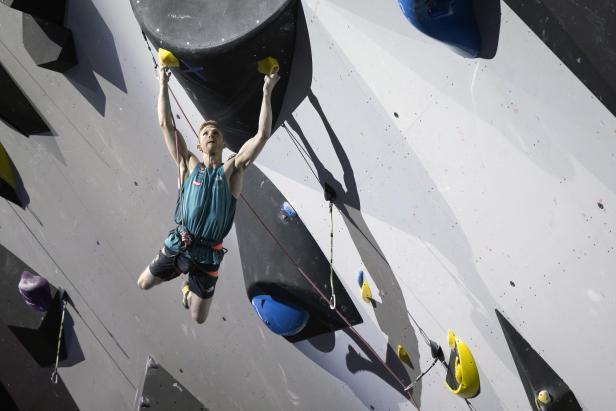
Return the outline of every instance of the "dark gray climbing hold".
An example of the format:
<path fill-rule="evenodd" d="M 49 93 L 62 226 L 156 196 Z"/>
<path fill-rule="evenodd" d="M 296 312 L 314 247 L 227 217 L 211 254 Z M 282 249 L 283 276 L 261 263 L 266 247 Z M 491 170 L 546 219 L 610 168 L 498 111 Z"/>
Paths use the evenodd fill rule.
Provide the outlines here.
<path fill-rule="evenodd" d="M 73 67 L 77 64 L 77 60 L 73 38 L 71 30 L 57 24 L 24 13 L 23 18 L 23 43 L 25 48 L 36 64 L 40 67 L 62 73 Z"/>
<path fill-rule="evenodd" d="M 268 0 L 253 2 L 219 0 L 201 1 L 188 1 L 166 0 L 148 1 L 130 0 L 132 9 L 142 29 L 153 45 L 163 45 L 179 59 L 180 67 L 173 69 L 174 77 L 185 89 L 190 89 L 188 95 L 205 118 L 216 119 L 225 133 L 225 141 L 230 149 L 237 152 L 244 143 L 255 134 L 262 97 L 263 75 L 257 71 L 257 61 L 271 56 L 278 60 L 281 78 L 272 97 L 272 121 L 276 128 L 293 62 L 296 38 L 296 23 L 301 5 L 297 0 Z M 176 16 L 187 15 L 192 18 L 183 19 L 179 30 L 177 20 L 169 17 L 170 9 Z"/>
<path fill-rule="evenodd" d="M 63 25 L 65 13 L 65 8 L 66 0 L 47 0 L 43 1 L 39 0 L 0 0 L 0 3 L 19 11 L 41 18 L 59 25 Z"/>
<path fill-rule="evenodd" d="M 139 400 L 139 410 L 147 409 L 160 410 L 208 411 L 208 409 L 167 371 L 159 364 L 158 365 L 150 356 L 147 363 L 145 379 L 142 391 Z"/>
<path fill-rule="evenodd" d="M 309 313 L 310 319 L 304 328 L 297 334 L 284 337 L 292 343 L 348 327 L 347 323 L 341 319 L 337 313 L 329 308 L 329 301 L 325 301 L 320 295 L 331 296 L 329 261 L 299 217 L 282 221 L 275 212 L 286 199 L 278 189 L 259 168 L 253 165 L 245 171 L 244 182 L 243 201 L 238 201 L 236 216 L 236 228 L 238 235 L 240 256 L 242 260 L 244 281 L 249 300 L 258 295 L 267 294 L 278 300 L 293 304 Z M 334 270 L 333 279 L 337 302 L 337 310 L 353 325 L 361 323 L 362 319 L 353 301 Z M 309 283 L 306 277 L 313 283 Z"/>
<path fill-rule="evenodd" d="M 556 410 L 561 411 L 575 411 L 582 410 L 574 394 L 567 385 L 560 377 L 530 345 L 502 314 L 497 310 L 495 310 L 497 317 L 502 329 L 529 401 L 532 409 L 536 409 L 536 400 L 539 393 L 543 390 L 547 390 L 550 394 L 551 400 L 550 404 L 544 405 L 542 409 L 544 411 Z"/>

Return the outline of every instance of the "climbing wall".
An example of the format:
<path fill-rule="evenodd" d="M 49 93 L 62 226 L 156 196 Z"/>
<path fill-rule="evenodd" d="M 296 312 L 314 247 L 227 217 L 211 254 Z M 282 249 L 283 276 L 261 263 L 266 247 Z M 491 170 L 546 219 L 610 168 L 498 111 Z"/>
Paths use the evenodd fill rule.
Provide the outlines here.
<path fill-rule="evenodd" d="M 614 356 L 607 342 L 616 337 L 608 325 L 616 308 L 613 275 L 616 221 L 614 115 L 508 4 L 499 2 L 487 26 L 479 24 L 484 59 L 465 59 L 438 40 L 417 31 L 393 0 L 377 5 L 368 0 L 302 1 L 297 20 L 293 58 L 275 132 L 256 163 L 268 182 L 293 207 L 321 257 L 330 255 L 329 203 L 322 197 L 325 183 L 335 192 L 333 261 L 336 277 L 362 322 L 293 343 L 271 332 L 254 311 L 247 294 L 245 275 L 267 265 L 258 254 L 242 252 L 241 228 L 233 229 L 225 241 L 226 256 L 208 320 L 204 325 L 194 324 L 180 304 L 179 280 L 143 292 L 136 285 L 136 278 L 155 255 L 172 224 L 176 197 L 175 167 L 162 142 L 156 116 L 158 84 L 151 57 L 129 2 L 68 1 L 62 26 L 72 33 L 77 64 L 63 72 L 41 66 L 26 43 L 23 12 L 0 5 L 0 63 L 50 131 L 34 130 L 28 138 L 4 121 L 0 122 L 0 140 L 19 175 L 26 197 L 24 207 L 3 200 L 0 204 L 0 243 L 13 257 L 70 294 L 67 359 L 60 362 L 59 376 L 78 409 L 136 409 L 144 386 L 144 365 L 150 356 L 165 368 L 165 384 L 175 382 L 207 409 L 465 410 L 468 404 L 445 388 L 446 370 L 438 364 L 409 391 L 403 390 L 433 363 L 426 337 L 440 344 L 448 356 L 447 331 L 450 327 L 472 352 L 480 373 L 481 393 L 470 401 L 476 410 L 527 409 L 534 394 L 511 340 L 527 346 L 564 382 L 584 409 L 609 409 L 609 390 L 596 390 L 610 377 Z M 192 95 L 175 80 L 170 80 L 186 118 L 173 102 L 176 123 L 192 150 L 196 144 L 189 123 L 196 127 L 202 118 Z M 40 372 L 33 357 L 15 337 L 9 342 Z M 358 272 L 371 290 L 371 300 L 362 298 Z M 274 202 L 270 211 L 277 219 L 282 205 Z M 175 22 L 191 17 L 169 12 Z M 502 327 L 496 309 L 511 327 Z"/>

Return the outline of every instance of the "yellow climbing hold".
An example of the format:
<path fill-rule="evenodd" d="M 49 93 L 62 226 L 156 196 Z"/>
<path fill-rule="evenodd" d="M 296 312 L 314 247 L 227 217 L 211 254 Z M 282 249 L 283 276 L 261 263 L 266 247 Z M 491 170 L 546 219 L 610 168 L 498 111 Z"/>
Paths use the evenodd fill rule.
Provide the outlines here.
<path fill-rule="evenodd" d="M 454 333 L 451 329 L 449 329 L 447 339 L 448 345 L 450 349 L 454 349 L 455 347 L 456 341 L 456 337 Z"/>
<path fill-rule="evenodd" d="M 270 75 L 279 71 L 279 64 L 278 60 L 272 57 L 267 57 L 258 61 L 257 64 L 258 72 L 265 75 Z"/>
<path fill-rule="evenodd" d="M 463 398 L 467 399 L 476 397 L 479 393 L 480 389 L 480 380 L 478 370 L 473 356 L 467 345 L 456 336 L 452 330 L 448 330 L 448 344 L 451 349 L 448 373 L 446 381 L 447 388 L 453 393 Z"/>
<path fill-rule="evenodd" d="M 403 362 L 406 363 L 410 363 L 410 359 L 409 355 L 405 349 L 401 344 L 398 344 L 397 346 L 397 350 L 396 350 L 398 358 Z"/>
<path fill-rule="evenodd" d="M 361 288 L 362 299 L 366 302 L 370 302 L 372 298 L 372 293 L 367 281 L 364 280 L 364 281 Z"/>
<path fill-rule="evenodd" d="M 551 397 L 548 391 L 546 390 L 541 390 L 538 394 L 536 399 L 536 403 L 538 407 L 549 405 L 551 402 Z"/>
<path fill-rule="evenodd" d="M 180 65 L 179 61 L 173 54 L 173 53 L 163 48 L 159 48 L 158 53 L 161 66 L 170 68 L 179 67 Z"/>

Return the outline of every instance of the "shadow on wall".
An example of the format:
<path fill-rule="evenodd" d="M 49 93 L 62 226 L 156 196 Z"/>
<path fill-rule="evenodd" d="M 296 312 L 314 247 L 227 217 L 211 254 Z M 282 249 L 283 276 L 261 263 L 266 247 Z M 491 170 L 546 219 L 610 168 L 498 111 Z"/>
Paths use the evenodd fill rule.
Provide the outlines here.
<path fill-rule="evenodd" d="M 4 246 L 0 245 L 0 319 L 4 322 L 27 351 L 40 367 L 51 367 L 55 361 L 59 324 L 61 317 L 61 304 L 57 293 L 50 309 L 44 314 L 26 305 L 18 290 L 18 285 L 23 271 L 36 272 L 22 261 Z M 69 312 L 66 310 L 64 322 L 64 340 L 62 345 L 61 366 L 68 367 L 84 361 L 84 355 L 74 331 L 74 322 Z"/>
<path fill-rule="evenodd" d="M 287 119 L 287 123 L 301 140 L 308 153 L 309 158 L 315 166 L 319 181 L 322 186 L 326 184 L 333 188 L 336 194 L 334 202 L 344 218 L 345 224 L 366 268 L 382 294 L 382 303 L 375 304 L 375 312 L 380 329 L 388 336 L 387 354 L 385 362 L 398 376 L 407 385 L 421 373 L 418 365 L 420 357 L 417 338 L 407 313 L 403 294 L 396 277 L 362 216 L 360 200 L 351 164 L 342 146 L 325 115 L 315 95 L 310 90 L 308 97 L 324 124 L 338 158 L 344 171 L 344 185 L 338 181 L 321 162 L 309 143 L 300 126 L 292 116 Z M 376 358 L 363 358 L 351 348 L 347 357 L 349 370 L 354 374 L 359 371 L 370 371 L 381 377 L 396 390 L 401 390 L 400 384 L 389 375 L 378 372 L 383 368 Z M 393 348 L 400 343 L 409 350 L 410 364 L 403 364 L 398 358 Z M 420 381 L 413 391 L 413 397 L 419 407 L 422 385 Z"/>
<path fill-rule="evenodd" d="M 467 114 L 495 128 L 486 138 L 505 137 L 526 158 L 558 180 L 576 178 L 572 156 L 612 191 L 616 193 L 616 175 L 613 171 L 613 140 L 606 137 L 614 128 L 595 112 L 582 110 L 578 95 L 571 94 L 571 89 L 578 85 L 563 78 L 569 71 L 552 62 L 551 52 L 545 52 L 545 45 L 536 46 L 541 37 L 535 39 L 524 30 L 511 35 L 519 37 L 508 44 L 506 52 L 510 61 L 505 64 L 494 64 L 484 71 L 480 62 L 463 66 L 451 59 L 455 64 L 435 70 L 433 59 L 418 65 L 416 55 L 409 53 L 400 53 L 400 43 L 383 41 L 380 46 L 401 64 L 412 69 L 414 73 L 443 95 L 451 99 L 461 106 L 470 108 L 474 112 Z M 600 74 L 614 65 L 593 63 L 577 42 L 583 38 L 574 37 L 562 27 L 562 20 L 587 34 L 601 32 L 607 24 L 595 24 L 592 30 L 583 30 L 585 19 L 606 18 L 609 14 L 588 10 L 589 18 L 580 13 L 577 19 L 567 20 L 547 9 L 543 2 L 530 2 L 519 0 L 506 0 L 506 4 L 516 12 L 516 4 L 522 5 L 527 15 L 519 16 L 530 28 L 547 29 L 548 45 L 565 62 L 570 59 L 574 62 L 571 66 L 589 89 L 603 98 L 607 108 L 616 107 L 616 103 L 609 104 L 607 94 L 616 95 L 606 79 L 616 78 Z M 391 1 L 375 9 L 368 0 L 338 0 L 335 5 L 353 14 L 366 18 L 387 32 L 406 37 L 411 41 L 417 39 L 410 24 L 402 18 L 391 20 L 392 9 L 398 6 Z M 593 53 L 607 59 L 616 54 L 604 52 L 615 48 L 604 43 L 610 38 L 600 35 L 591 38 L 602 40 L 593 43 L 597 49 Z M 591 132 L 607 140 L 599 145 L 589 144 L 585 138 Z M 442 75 L 453 74 L 460 80 L 453 87 L 442 81 Z M 560 8 L 585 7 L 578 2 L 554 2 Z M 490 8 L 498 6 L 485 0 L 475 0 L 476 8 L 486 1 Z M 596 8 L 609 7 L 609 2 L 595 3 Z M 497 23 L 495 18 L 493 23 L 485 24 L 484 30 Z M 486 18 L 478 14 L 479 21 Z M 488 41 L 499 41 L 493 37 Z M 519 18 L 512 15 L 510 20 Z"/>
<path fill-rule="evenodd" d="M 390 31 L 393 31 L 402 36 L 417 38 L 413 32 L 421 33 L 404 18 L 402 11 L 397 10 L 400 16 L 399 22 L 392 21 L 391 14 L 397 0 L 388 0 L 390 4 L 386 4 L 375 8 L 373 2 L 368 1 L 346 0 L 341 0 L 336 2 L 336 6 L 342 8 Z M 499 43 L 501 15 L 500 0 L 472 0 L 476 22 L 479 30 L 481 41 L 480 51 L 478 57 L 486 59 L 491 59 L 495 57 Z M 426 40 L 434 43 L 434 47 L 448 47 L 439 43 L 435 39 Z"/>
<path fill-rule="evenodd" d="M 289 135 L 294 140 L 301 140 L 308 158 L 313 163 L 320 185 L 329 184 L 336 192 L 336 205 L 342 214 L 352 239 L 365 265 L 379 289 L 383 292 L 383 303 L 375 306 L 375 313 L 380 328 L 388 337 L 387 365 L 400 363 L 393 349 L 399 344 L 403 344 L 409 353 L 411 365 L 404 365 L 404 380 L 415 377 L 420 373 L 417 337 L 408 317 L 406 303 L 398 280 L 362 215 L 360 199 L 353 169 L 339 137 L 328 119 L 318 98 L 312 91 L 312 56 L 307 28 L 303 26 L 303 20 L 298 19 L 298 37 L 296 43 L 296 55 L 283 110 L 279 119 L 279 123 L 287 122 Z M 410 167 L 408 186 L 419 187 L 420 192 L 427 193 L 414 198 L 408 207 L 401 207 L 395 202 L 384 202 L 378 209 L 372 210 L 374 216 L 420 239 L 458 287 L 472 306 L 471 319 L 493 351 L 499 355 L 508 355 L 502 340 L 489 329 L 496 322 L 490 316 L 491 309 L 499 306 L 481 278 L 473 261 L 475 257 L 467 238 L 457 222 L 454 214 L 441 194 L 432 188 L 436 185 L 412 152 L 406 165 Z M 338 181 L 321 161 L 309 141 L 316 140 L 305 134 L 293 115 L 293 110 L 307 98 L 318 114 L 344 173 L 343 182 Z M 332 90 L 328 98 L 330 103 L 344 105 L 347 98 L 344 89 Z M 375 369 L 364 362 L 358 360 L 350 362 L 350 370 Z M 387 118 L 380 106 L 372 104 L 377 118 Z M 494 390 L 486 388 L 484 394 L 492 395 L 490 403 L 499 403 Z M 397 144 L 410 151 L 408 145 L 400 134 Z M 412 395 L 420 404 L 421 383 Z M 343 116 L 354 116 L 353 111 L 337 112 Z M 327 358 L 318 363 L 328 371 Z M 369 90 L 361 85 L 352 84 L 356 90 Z M 456 267 L 455 272 L 448 268 L 449 262 Z M 353 141 L 352 137 L 344 136 L 343 141 Z M 357 358 L 353 352 L 349 351 L 349 358 Z M 511 362 L 506 362 L 507 366 L 513 371 Z M 403 196 L 413 198 L 407 191 Z"/>
<path fill-rule="evenodd" d="M 77 1 L 70 1 L 67 8 L 67 15 L 65 25 L 72 30 L 79 64 L 63 74 L 101 115 L 105 116 L 106 97 L 94 73 L 97 73 L 126 94 L 127 88 L 123 75 L 113 35 L 109 28 L 91 0 L 81 0 Z"/>
<path fill-rule="evenodd" d="M 385 362 L 406 385 L 420 374 L 418 343 L 416 336 L 407 314 L 405 301 L 397 280 L 360 212 L 360 200 L 352 168 L 349 159 L 325 114 L 317 98 L 311 90 L 312 74 L 312 55 L 309 35 L 303 8 L 299 7 L 297 23 L 297 34 L 293 64 L 287 91 L 283 107 L 279 116 L 278 125 L 282 125 L 285 120 L 302 141 L 316 169 L 319 182 L 323 188 L 326 183 L 334 189 L 336 195 L 335 204 L 342 214 L 349 231 L 362 260 L 383 294 L 383 303 L 379 305 L 375 309 L 380 328 L 388 337 L 388 347 Z M 299 125 L 292 114 L 295 109 L 307 97 L 320 117 L 344 171 L 344 187 L 319 160 Z M 360 371 L 371 371 L 397 390 L 403 389 L 383 367 L 379 360 L 368 355 L 365 359 L 351 348 L 348 355 L 348 370 L 354 374 Z M 409 350 L 410 364 L 402 364 L 391 348 L 401 343 Z M 411 394 L 419 407 L 420 402 L 422 386 L 420 381 Z M 371 351 L 356 341 L 365 354 Z"/>
<path fill-rule="evenodd" d="M 57 353 L 57 344 L 59 328 L 61 320 L 62 310 L 61 302 L 56 293 L 56 298 L 37 329 L 13 326 L 9 325 L 9 328 L 40 367 L 51 367 L 54 365 Z M 83 352 L 78 342 L 74 329 L 74 322 L 70 313 L 66 311 L 64 317 L 62 340 L 59 355 L 59 367 L 69 367 L 79 363 L 85 360 Z"/>

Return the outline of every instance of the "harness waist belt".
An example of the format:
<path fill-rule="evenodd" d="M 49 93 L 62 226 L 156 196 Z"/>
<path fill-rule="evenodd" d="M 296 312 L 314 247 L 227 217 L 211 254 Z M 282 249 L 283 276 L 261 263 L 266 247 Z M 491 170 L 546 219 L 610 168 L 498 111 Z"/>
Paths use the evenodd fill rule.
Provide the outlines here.
<path fill-rule="evenodd" d="M 201 237 L 196 237 L 189 233 L 191 239 L 191 243 L 194 244 L 209 246 L 212 249 L 217 251 L 224 250 L 223 243 L 221 242 L 214 241 Z M 176 227 L 178 228 L 174 229 L 169 233 L 177 232 L 177 234 L 181 236 L 182 232 L 181 227 Z"/>

